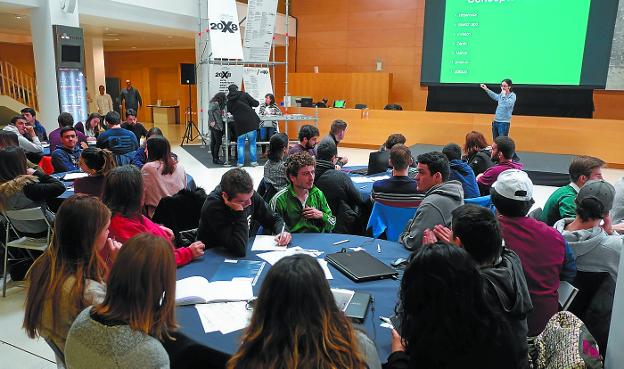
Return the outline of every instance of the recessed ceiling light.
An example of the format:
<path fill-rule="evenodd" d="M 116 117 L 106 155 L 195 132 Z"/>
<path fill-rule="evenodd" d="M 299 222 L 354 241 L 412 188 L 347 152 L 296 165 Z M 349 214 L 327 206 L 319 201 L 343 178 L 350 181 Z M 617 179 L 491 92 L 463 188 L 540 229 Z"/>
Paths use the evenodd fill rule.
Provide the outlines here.
<path fill-rule="evenodd" d="M 109 31 L 110 30 L 109 27 L 105 27 L 105 31 Z"/>
<path fill-rule="evenodd" d="M 135 46 L 130 47 L 133 49 L 134 49 L 138 48 Z"/>
<path fill-rule="evenodd" d="M 15 18 L 19 20 L 22 19 L 22 16 L 18 15 L 16 15 Z"/>

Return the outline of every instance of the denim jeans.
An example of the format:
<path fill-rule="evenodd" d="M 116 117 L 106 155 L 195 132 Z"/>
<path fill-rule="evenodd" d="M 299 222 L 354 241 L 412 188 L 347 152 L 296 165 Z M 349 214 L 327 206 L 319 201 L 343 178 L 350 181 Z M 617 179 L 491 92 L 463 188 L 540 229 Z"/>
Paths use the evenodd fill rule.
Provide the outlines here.
<path fill-rule="evenodd" d="M 256 130 L 253 130 L 237 137 L 237 157 L 238 155 L 237 161 L 239 165 L 244 165 L 245 159 L 245 141 L 247 140 L 249 141 L 250 161 L 253 162 L 257 162 L 256 151 Z"/>
<path fill-rule="evenodd" d="M 508 136 L 509 134 L 510 126 L 510 122 L 503 122 L 493 121 L 492 124 L 492 133 L 493 139 L 496 139 L 496 137 L 501 136 Z"/>
<path fill-rule="evenodd" d="M 258 141 L 264 142 L 268 142 L 272 136 L 276 133 L 276 128 L 274 127 L 261 127 L 260 129 L 259 127 L 260 136 L 258 137 Z"/>

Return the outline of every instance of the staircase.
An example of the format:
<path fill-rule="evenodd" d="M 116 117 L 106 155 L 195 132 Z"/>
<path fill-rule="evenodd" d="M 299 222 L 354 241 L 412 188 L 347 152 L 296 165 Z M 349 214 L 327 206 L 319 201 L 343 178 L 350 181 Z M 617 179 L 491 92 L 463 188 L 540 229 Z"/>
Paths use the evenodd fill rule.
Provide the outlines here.
<path fill-rule="evenodd" d="M 6 124 L 12 116 L 20 113 L 20 110 L 26 107 L 30 107 L 38 112 L 38 103 L 36 89 L 36 81 L 34 77 L 17 68 L 10 63 L 4 61 L 0 61 L 0 125 Z"/>

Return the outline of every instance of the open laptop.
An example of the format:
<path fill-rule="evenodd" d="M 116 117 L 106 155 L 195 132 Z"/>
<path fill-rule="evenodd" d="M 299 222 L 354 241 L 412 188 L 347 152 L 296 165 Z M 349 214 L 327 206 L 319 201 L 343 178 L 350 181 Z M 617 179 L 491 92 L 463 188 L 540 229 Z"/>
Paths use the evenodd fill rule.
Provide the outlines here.
<path fill-rule="evenodd" d="M 395 277 L 399 274 L 395 269 L 385 264 L 365 251 L 354 251 L 350 252 L 340 252 L 326 255 L 325 260 L 353 281 L 358 282 L 391 278 Z"/>
<path fill-rule="evenodd" d="M 351 172 L 351 173 L 363 175 L 372 175 L 386 172 L 388 168 L 388 163 L 389 153 L 386 151 L 376 151 L 369 154 L 369 160 L 367 168 L 358 169 Z"/>

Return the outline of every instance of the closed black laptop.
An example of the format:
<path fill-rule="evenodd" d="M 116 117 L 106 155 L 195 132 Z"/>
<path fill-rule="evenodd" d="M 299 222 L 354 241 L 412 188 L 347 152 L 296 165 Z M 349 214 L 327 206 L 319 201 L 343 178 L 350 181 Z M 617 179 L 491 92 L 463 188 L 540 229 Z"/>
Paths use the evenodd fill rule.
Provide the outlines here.
<path fill-rule="evenodd" d="M 332 265 L 352 280 L 358 282 L 391 278 L 397 276 L 397 271 L 372 256 L 365 251 L 354 251 L 352 252 L 341 252 L 329 254 L 325 257 L 328 263 Z"/>

